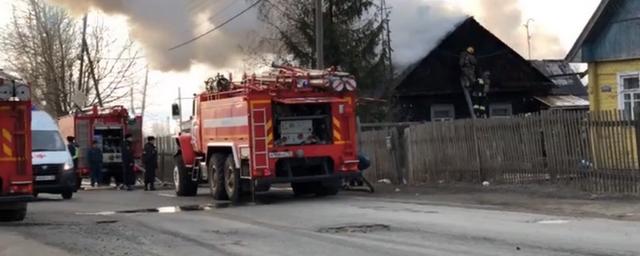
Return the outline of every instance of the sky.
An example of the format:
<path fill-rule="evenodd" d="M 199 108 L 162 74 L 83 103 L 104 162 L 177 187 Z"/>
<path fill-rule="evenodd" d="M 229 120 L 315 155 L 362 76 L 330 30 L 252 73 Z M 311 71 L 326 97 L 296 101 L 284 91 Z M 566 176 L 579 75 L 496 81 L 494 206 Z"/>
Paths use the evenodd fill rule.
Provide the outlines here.
<path fill-rule="evenodd" d="M 405 13 L 411 11 L 405 7 L 410 4 L 443 4 L 477 18 L 480 22 L 490 30 L 502 31 L 497 27 L 508 26 L 513 30 L 511 34 L 506 33 L 497 35 L 524 56 L 526 55 L 526 48 L 520 39 L 526 38 L 526 33 L 522 24 L 529 19 L 534 19 L 530 27 L 532 35 L 533 53 L 533 58 L 562 58 L 571 47 L 600 1 L 596 0 L 389 0 L 392 10 L 392 28 L 394 27 L 394 18 L 402 19 Z M 150 84 L 147 100 L 147 113 L 145 119 L 145 129 L 149 131 L 151 124 L 157 122 L 166 123 L 169 116 L 171 103 L 176 102 L 180 89 L 183 97 L 188 97 L 201 90 L 204 81 L 218 72 L 222 73 L 244 71 L 244 67 L 234 66 L 220 67 L 213 68 L 207 65 L 194 63 L 188 71 L 171 71 L 151 70 L 149 78 Z M 125 36 L 132 31 L 127 19 L 121 16 L 109 16 L 104 21 L 114 29 L 114 33 Z M 0 27 L 6 26 L 10 15 L 11 5 L 15 0 L 0 0 Z M 502 16 L 511 16 L 513 12 L 509 8 L 517 8 L 519 16 L 514 17 L 520 20 L 520 24 L 506 24 Z M 189 115 L 191 102 L 186 99 L 183 103 L 183 111 L 186 119 Z M 392 39 L 402 37 L 402 30 L 395 35 L 392 29 Z M 215 40 L 218 35 L 214 34 L 204 40 Z M 398 21 L 396 27 L 401 28 L 406 25 Z M 424 29 L 420 33 L 429 33 L 430 28 Z M 398 56 L 402 54 L 402 49 L 396 49 Z M 508 7 L 508 3 L 512 3 L 516 6 Z M 208 28 L 194 28 L 195 31 Z M 4 61 L 0 59 L 0 69 Z M 547 40 L 550 36 L 553 40 Z M 543 52 L 548 54 L 543 56 Z"/>

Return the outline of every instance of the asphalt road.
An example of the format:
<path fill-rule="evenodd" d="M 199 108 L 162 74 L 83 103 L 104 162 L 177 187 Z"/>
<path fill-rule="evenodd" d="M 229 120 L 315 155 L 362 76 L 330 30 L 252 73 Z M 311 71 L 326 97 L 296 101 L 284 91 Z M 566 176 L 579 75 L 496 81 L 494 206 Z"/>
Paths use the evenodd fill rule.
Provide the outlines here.
<path fill-rule="evenodd" d="M 319 197 L 295 198 L 285 189 L 258 196 L 258 202 L 234 206 L 223 202 L 213 202 L 204 190 L 195 198 L 176 198 L 171 191 L 144 192 L 139 190 L 132 192 L 108 190 L 81 191 L 71 201 L 62 201 L 56 196 L 43 195 L 40 201 L 30 204 L 27 220 L 17 224 L 0 224 L 0 255 L 220 255 L 490 255 L 640 255 L 640 223 L 592 218 L 563 217 L 526 213 L 503 211 L 499 209 L 443 205 L 426 202 L 405 202 L 401 200 L 361 197 L 356 194 L 344 194 L 334 197 Z"/>

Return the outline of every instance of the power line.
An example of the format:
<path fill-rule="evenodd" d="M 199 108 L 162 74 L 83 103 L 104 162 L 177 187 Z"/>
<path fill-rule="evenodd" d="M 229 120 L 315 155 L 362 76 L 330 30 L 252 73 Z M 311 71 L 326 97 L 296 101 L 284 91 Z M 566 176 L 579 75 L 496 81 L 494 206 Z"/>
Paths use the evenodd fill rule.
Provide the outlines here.
<path fill-rule="evenodd" d="M 145 56 L 137 56 L 133 57 L 96 57 L 97 59 L 102 60 L 110 60 L 121 61 L 134 60 L 143 59 L 147 57 Z"/>
<path fill-rule="evenodd" d="M 209 30 L 191 39 L 168 49 L 170 51 L 171 51 L 189 44 L 207 35 L 221 28 L 227 24 L 234 20 L 248 11 L 259 4 L 262 0 L 258 0 L 242 11 L 235 15 L 229 19 Z"/>
<path fill-rule="evenodd" d="M 236 1 L 234 0 L 229 3 L 229 4 L 224 7 L 219 11 L 215 14 L 214 14 L 207 19 L 211 22 L 212 22 L 219 16 L 223 14 L 224 12 L 228 10 L 240 1 Z"/>

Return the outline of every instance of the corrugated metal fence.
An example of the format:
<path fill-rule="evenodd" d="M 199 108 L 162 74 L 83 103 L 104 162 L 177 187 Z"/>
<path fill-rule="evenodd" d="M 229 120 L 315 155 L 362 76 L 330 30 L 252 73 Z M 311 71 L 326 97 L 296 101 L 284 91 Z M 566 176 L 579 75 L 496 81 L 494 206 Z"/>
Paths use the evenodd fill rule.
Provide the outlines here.
<path fill-rule="evenodd" d="M 177 150 L 177 145 L 174 138 L 170 136 L 164 136 L 162 137 L 156 137 L 156 144 L 158 151 L 158 159 L 159 163 L 157 177 L 159 179 L 166 183 L 173 183 L 173 172 L 174 164 L 173 157 Z"/>

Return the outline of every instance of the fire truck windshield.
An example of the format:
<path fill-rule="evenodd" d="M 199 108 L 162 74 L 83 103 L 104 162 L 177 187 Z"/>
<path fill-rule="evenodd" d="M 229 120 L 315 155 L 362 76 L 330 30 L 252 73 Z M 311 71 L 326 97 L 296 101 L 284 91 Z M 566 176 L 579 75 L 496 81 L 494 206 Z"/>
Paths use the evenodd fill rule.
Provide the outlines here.
<path fill-rule="evenodd" d="M 41 152 L 44 151 L 65 151 L 65 145 L 58 131 L 32 131 L 32 151 L 36 152 L 37 151 Z"/>

